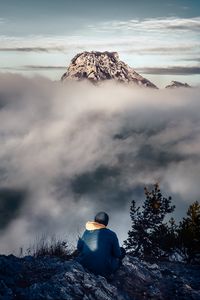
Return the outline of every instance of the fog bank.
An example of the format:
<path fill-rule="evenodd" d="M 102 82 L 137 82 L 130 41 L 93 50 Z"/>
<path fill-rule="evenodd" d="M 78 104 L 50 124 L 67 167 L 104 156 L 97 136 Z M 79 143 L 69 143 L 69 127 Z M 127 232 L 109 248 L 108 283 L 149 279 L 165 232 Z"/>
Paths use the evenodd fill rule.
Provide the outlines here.
<path fill-rule="evenodd" d="M 92 219 L 95 213 L 105 209 L 110 215 L 110 227 L 118 233 L 121 243 L 125 238 L 130 225 L 129 208 L 132 198 L 139 202 L 143 199 L 143 187 L 159 181 L 164 194 L 171 195 L 176 206 L 175 215 L 177 219 L 183 216 L 188 205 L 199 199 L 200 147 L 200 113 L 199 88 L 191 89 L 163 90 L 139 89 L 110 82 L 97 86 L 86 83 L 69 83 L 63 84 L 40 77 L 29 79 L 18 75 L 0 74 L 0 187 L 0 253 L 17 252 L 20 246 L 27 246 L 41 233 L 54 234 L 74 240 L 88 219 Z"/>

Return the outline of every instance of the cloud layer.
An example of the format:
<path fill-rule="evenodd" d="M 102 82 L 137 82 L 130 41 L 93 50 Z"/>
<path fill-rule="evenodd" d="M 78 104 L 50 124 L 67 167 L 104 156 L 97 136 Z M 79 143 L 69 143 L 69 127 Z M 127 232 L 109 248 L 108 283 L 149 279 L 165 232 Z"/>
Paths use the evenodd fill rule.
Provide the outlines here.
<path fill-rule="evenodd" d="M 183 67 L 179 66 L 175 66 L 163 68 L 141 68 L 136 71 L 147 74 L 152 74 L 169 75 L 189 75 L 200 74 L 200 66 L 196 65 L 198 66 Z"/>
<path fill-rule="evenodd" d="M 128 19 L 119 18 L 116 14 L 116 19 L 108 22 L 90 19 L 91 25 L 86 22 L 83 26 L 79 26 L 79 30 L 75 32 L 70 30 L 63 32 L 47 34 L 23 35 L 19 36 L 11 35 L 0 35 L 0 69 L 5 72 L 8 70 L 22 74 L 31 75 L 38 74 L 46 76 L 54 80 L 61 77 L 61 69 L 70 63 L 71 59 L 78 53 L 85 51 L 117 51 L 121 59 L 135 69 L 146 69 L 148 74 L 153 75 L 149 79 L 155 82 L 157 86 L 166 86 L 170 80 L 167 75 L 176 75 L 171 79 L 180 81 L 185 80 L 191 85 L 197 85 L 200 79 L 198 58 L 200 55 L 200 37 L 199 33 L 200 17 L 187 18 L 175 17 Z M 181 78 L 182 75 L 187 75 L 186 79 Z"/>
<path fill-rule="evenodd" d="M 10 252 L 30 243 L 42 232 L 67 236 L 73 239 L 83 229 L 84 223 L 100 210 L 106 210 L 111 216 L 111 227 L 118 232 L 121 241 L 125 238 L 130 224 L 128 211 L 131 199 L 135 198 L 139 202 L 143 199 L 143 186 L 159 180 L 165 193 L 172 195 L 177 207 L 177 217 L 183 215 L 188 204 L 199 199 L 199 184 L 198 175 L 200 170 L 199 155 L 200 151 L 199 89 L 154 91 L 118 85 L 112 82 L 98 86 L 93 86 L 87 83 L 71 83 L 64 85 L 42 78 L 28 79 L 20 76 L 7 74 L 0 76 L 0 117 L 1 121 L 0 136 L 0 194 L 1 198 L 0 245 L 0 252 Z"/>
<path fill-rule="evenodd" d="M 192 31 L 199 31 L 200 27 L 200 17 L 188 18 L 167 17 L 169 18 L 151 18 L 142 20 L 132 19 L 134 20 L 122 21 L 115 21 L 105 22 L 101 24 L 101 29 L 104 30 L 135 30 L 145 30 L 150 31 L 171 30 Z M 93 28 L 92 25 L 91 28 Z"/>

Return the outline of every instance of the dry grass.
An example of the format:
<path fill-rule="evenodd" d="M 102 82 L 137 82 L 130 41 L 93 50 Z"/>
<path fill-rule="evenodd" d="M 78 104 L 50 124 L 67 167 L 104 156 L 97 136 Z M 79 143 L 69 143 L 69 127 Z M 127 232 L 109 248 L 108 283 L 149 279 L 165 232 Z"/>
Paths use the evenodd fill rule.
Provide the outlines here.
<path fill-rule="evenodd" d="M 42 257 L 46 256 L 57 257 L 64 259 L 69 259 L 73 257 L 73 249 L 69 246 L 67 242 L 62 239 L 55 236 L 51 236 L 50 238 L 45 235 L 36 238 L 35 242 L 26 250 L 26 255 L 30 255 L 36 257 Z M 21 255 L 22 257 L 23 255 L 23 250 L 22 248 Z"/>

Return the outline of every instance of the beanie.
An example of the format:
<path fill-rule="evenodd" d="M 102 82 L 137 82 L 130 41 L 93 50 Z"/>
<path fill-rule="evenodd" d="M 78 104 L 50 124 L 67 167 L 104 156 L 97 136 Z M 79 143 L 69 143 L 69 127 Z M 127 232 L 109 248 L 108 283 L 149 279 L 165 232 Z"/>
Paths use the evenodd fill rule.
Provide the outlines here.
<path fill-rule="evenodd" d="M 97 213 L 94 220 L 95 220 L 95 222 L 102 224 L 106 226 L 108 225 L 109 217 L 107 213 L 103 212 L 98 212 L 100 213 Z"/>

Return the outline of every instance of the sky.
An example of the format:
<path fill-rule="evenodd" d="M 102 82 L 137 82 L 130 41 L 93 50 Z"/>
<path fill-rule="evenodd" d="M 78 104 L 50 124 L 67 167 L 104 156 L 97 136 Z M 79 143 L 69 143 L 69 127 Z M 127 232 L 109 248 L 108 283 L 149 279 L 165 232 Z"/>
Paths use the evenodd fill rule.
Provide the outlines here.
<path fill-rule="evenodd" d="M 166 86 L 172 80 L 187 82 L 192 85 L 198 85 L 200 80 L 200 2 L 196 0 L 170 0 L 166 1 L 156 0 L 133 0 L 127 1 L 109 0 L 95 1 L 87 0 L 83 1 L 77 0 L 70 1 L 66 0 L 50 1 L 9 0 L 0 2 L 0 71 L 21 73 L 30 76 L 37 74 L 43 75 L 55 80 L 59 80 L 75 54 L 84 51 L 98 50 L 103 51 L 117 51 L 122 60 L 160 87 Z"/>

